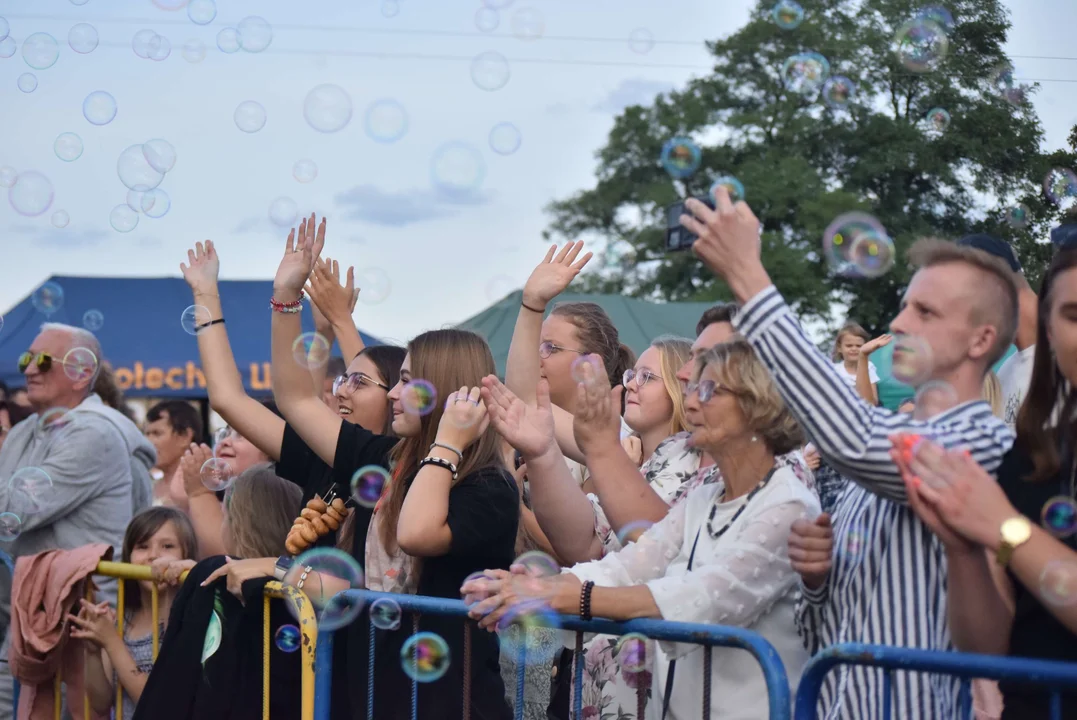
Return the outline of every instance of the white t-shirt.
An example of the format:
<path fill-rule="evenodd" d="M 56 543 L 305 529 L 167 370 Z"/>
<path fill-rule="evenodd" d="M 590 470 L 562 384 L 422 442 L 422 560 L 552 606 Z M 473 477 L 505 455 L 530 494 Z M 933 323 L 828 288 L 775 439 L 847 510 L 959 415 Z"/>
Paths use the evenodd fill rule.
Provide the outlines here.
<path fill-rule="evenodd" d="M 851 373 L 846 370 L 844 362 L 839 361 L 833 363 L 834 367 L 838 370 L 840 375 L 852 386 L 855 388 L 856 384 L 856 375 L 855 371 Z M 875 365 L 869 360 L 869 376 L 871 384 L 877 384 L 880 379 Z"/>
<path fill-rule="evenodd" d="M 1010 427 L 1014 427 L 1018 412 L 1028 390 L 1031 379 L 1035 349 L 1035 344 L 1017 352 L 1007 359 L 997 373 L 1001 385 L 1003 402 L 1003 419 Z"/>

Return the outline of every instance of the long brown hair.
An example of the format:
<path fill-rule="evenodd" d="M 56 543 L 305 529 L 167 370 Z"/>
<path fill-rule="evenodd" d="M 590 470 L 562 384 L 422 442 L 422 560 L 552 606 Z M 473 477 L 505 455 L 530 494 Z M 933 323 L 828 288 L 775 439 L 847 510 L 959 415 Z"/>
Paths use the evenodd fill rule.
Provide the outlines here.
<path fill-rule="evenodd" d="M 239 476 L 225 494 L 224 506 L 227 516 L 229 533 L 228 552 L 240 558 L 276 557 L 285 553 L 285 540 L 301 507 L 302 490 L 296 485 L 276 475 L 274 466 L 269 463 L 261 463 L 250 467 Z"/>
<path fill-rule="evenodd" d="M 405 438 L 393 448 L 389 459 L 393 469 L 389 492 L 379 512 L 384 513 L 380 527 L 381 543 L 387 552 L 395 552 L 398 520 L 407 490 L 407 485 L 417 472 L 420 462 L 435 439 L 444 410 L 444 397 L 463 386 L 472 387 L 479 386 L 483 377 L 496 374 L 496 367 L 489 346 L 482 337 L 472 332 L 458 329 L 443 329 L 422 333 L 408 344 L 411 376 L 432 383 L 438 394 L 433 411 L 421 418 L 419 434 Z M 474 443 L 464 450 L 464 457 L 458 468 L 458 478 L 464 478 L 480 469 L 490 467 L 505 468 L 501 452 L 501 438 L 490 426 Z"/>
<path fill-rule="evenodd" d="M 1049 480 L 1061 469 L 1060 449 L 1064 442 L 1073 443 L 1077 428 L 1073 413 L 1077 406 L 1077 392 L 1072 388 L 1067 389 L 1067 383 L 1056 363 L 1047 333 L 1047 326 L 1054 299 L 1054 283 L 1061 274 L 1077 267 L 1077 248 L 1070 247 L 1057 252 L 1043 277 L 1039 294 L 1036 342 L 1030 386 L 1016 421 L 1017 445 L 1029 455 L 1035 468 L 1027 480 L 1034 482 Z M 1062 408 L 1055 427 L 1047 427 L 1059 406 Z"/>
<path fill-rule="evenodd" d="M 196 559 L 198 554 L 198 546 L 196 534 L 191 521 L 185 513 L 173 507 L 155 506 L 144 510 L 132 518 L 125 531 L 121 555 L 121 562 L 130 563 L 133 550 L 140 544 L 148 541 L 167 523 L 172 522 L 179 541 L 183 559 Z M 141 594 L 139 590 L 138 581 L 124 580 L 125 610 L 129 613 L 133 613 L 141 608 Z"/>

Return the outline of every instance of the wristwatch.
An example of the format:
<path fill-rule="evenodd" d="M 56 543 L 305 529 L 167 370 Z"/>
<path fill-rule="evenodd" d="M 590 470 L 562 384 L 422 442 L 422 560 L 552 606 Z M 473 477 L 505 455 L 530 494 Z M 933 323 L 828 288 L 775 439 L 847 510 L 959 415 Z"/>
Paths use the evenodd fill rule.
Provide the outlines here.
<path fill-rule="evenodd" d="M 1031 523 L 1023 516 L 1017 516 L 1008 519 L 1001 524 L 1000 531 L 1001 541 L 996 556 L 997 563 L 1003 567 L 1007 566 L 1015 550 L 1021 545 L 1028 541 L 1031 535 Z"/>
<path fill-rule="evenodd" d="M 282 555 L 276 560 L 274 571 L 274 576 L 276 580 L 283 581 L 287 573 L 295 562 L 295 557 L 288 555 Z"/>

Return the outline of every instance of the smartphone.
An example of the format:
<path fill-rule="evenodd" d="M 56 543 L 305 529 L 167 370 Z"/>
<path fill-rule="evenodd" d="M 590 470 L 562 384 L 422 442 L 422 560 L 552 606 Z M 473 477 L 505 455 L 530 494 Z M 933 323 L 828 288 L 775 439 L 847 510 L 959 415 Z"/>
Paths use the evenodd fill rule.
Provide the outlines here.
<path fill-rule="evenodd" d="M 514 453 L 514 469 L 519 469 L 523 463 L 523 459 L 522 455 L 518 449 Z"/>
<path fill-rule="evenodd" d="M 684 201 L 681 201 L 667 208 L 667 220 L 665 244 L 666 252 L 677 252 L 690 250 L 694 242 L 698 239 L 696 235 L 680 224 L 680 215 L 691 214 L 686 210 Z M 713 198 L 702 196 L 695 198 L 715 210 L 715 202 Z"/>

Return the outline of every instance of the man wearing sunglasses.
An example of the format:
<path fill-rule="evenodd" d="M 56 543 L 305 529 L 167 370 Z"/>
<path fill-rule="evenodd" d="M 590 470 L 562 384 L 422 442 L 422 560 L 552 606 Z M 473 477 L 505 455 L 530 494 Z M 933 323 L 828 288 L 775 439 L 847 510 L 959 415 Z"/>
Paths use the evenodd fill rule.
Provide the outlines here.
<path fill-rule="evenodd" d="M 28 396 L 35 414 L 12 428 L 0 449 L 0 510 L 18 517 L 18 536 L 2 548 L 15 559 L 53 549 L 71 549 L 93 543 L 108 543 L 118 553 L 133 513 L 150 504 L 149 470 L 157 459 L 153 447 L 134 423 L 106 405 L 92 391 L 102 357 L 100 344 L 90 331 L 48 322 L 17 362 L 25 378 Z M 13 687 L 7 661 L 7 633 L 0 654 L 0 720 L 12 717 Z M 0 611 L 6 620 L 10 612 L 10 574 L 0 572 Z M 96 577 L 105 599 L 115 602 L 115 582 Z M 34 483 L 20 483 L 18 472 L 33 468 L 43 471 Z"/>

